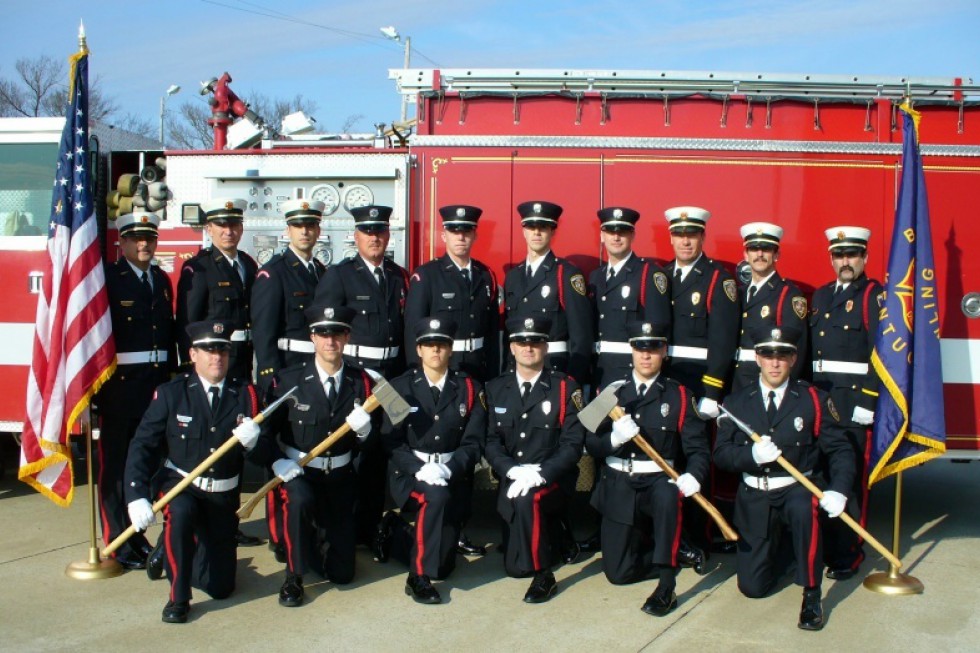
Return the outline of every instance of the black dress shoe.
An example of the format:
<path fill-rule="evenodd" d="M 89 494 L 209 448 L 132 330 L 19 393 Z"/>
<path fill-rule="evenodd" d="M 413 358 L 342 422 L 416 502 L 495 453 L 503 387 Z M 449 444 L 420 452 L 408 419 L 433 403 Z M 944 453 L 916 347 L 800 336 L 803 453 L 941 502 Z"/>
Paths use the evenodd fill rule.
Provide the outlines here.
<path fill-rule="evenodd" d="M 850 579 L 857 573 L 856 569 L 848 567 L 842 568 L 828 568 L 825 574 L 826 578 L 840 581 Z"/>
<path fill-rule="evenodd" d="M 297 607 L 303 604 L 304 596 L 304 591 L 302 581 L 302 577 L 294 574 L 287 573 L 286 579 L 280 589 L 279 594 L 279 604 L 285 607 Z"/>
<path fill-rule="evenodd" d="M 676 594 L 673 589 L 668 589 L 658 586 L 654 593 L 649 596 L 641 608 L 643 612 L 655 616 L 665 616 L 675 609 L 677 605 L 677 599 Z"/>
<path fill-rule="evenodd" d="M 370 547 L 372 551 L 374 559 L 378 562 L 385 563 L 389 560 L 393 535 L 392 534 L 395 523 L 399 518 L 395 513 L 389 511 L 384 514 L 379 525 Z"/>
<path fill-rule="evenodd" d="M 707 573 L 707 568 L 706 564 L 709 557 L 705 551 L 691 544 L 682 538 L 677 553 L 677 562 L 679 566 L 693 568 L 696 573 L 700 575 Z"/>
<path fill-rule="evenodd" d="M 146 561 L 146 572 L 148 577 L 151 581 L 160 579 L 164 573 L 164 542 L 162 536 L 157 545 L 153 548 Z"/>
<path fill-rule="evenodd" d="M 471 542 L 465 533 L 461 533 L 457 545 L 457 553 L 468 556 L 485 556 L 487 552 L 486 548 Z"/>
<path fill-rule="evenodd" d="M 553 573 L 549 571 L 545 571 L 536 573 L 523 599 L 527 603 L 543 603 L 548 601 L 556 594 L 557 588 L 557 583 Z"/>
<path fill-rule="evenodd" d="M 146 558 L 127 548 L 116 552 L 115 559 L 124 569 L 133 570 L 144 569 L 146 566 Z"/>
<path fill-rule="evenodd" d="M 801 629 L 814 631 L 822 629 L 823 625 L 823 616 L 821 602 L 821 593 L 819 589 L 813 590 L 805 590 L 803 597 L 798 626 Z"/>
<path fill-rule="evenodd" d="M 577 543 L 580 552 L 585 553 L 596 553 L 601 551 L 601 540 L 600 533 L 597 531 L 588 538 Z"/>
<path fill-rule="evenodd" d="M 440 594 L 431 583 L 430 578 L 426 575 L 419 575 L 409 574 L 406 582 L 405 591 L 406 595 L 410 595 L 417 603 L 426 604 L 440 604 L 442 601 Z"/>
<path fill-rule="evenodd" d="M 151 555 L 155 547 L 148 542 L 144 539 L 133 547 L 142 557 L 147 558 Z"/>
<path fill-rule="evenodd" d="M 287 564 L 287 555 L 286 551 L 285 544 L 281 542 L 276 544 L 270 542 L 269 545 L 270 549 L 273 551 L 276 561 L 283 564 Z"/>
<path fill-rule="evenodd" d="M 184 601 L 180 602 L 168 601 L 162 612 L 162 621 L 166 623 L 186 623 L 188 616 L 190 607 L 189 602 Z"/>
<path fill-rule="evenodd" d="M 236 533 L 236 542 L 238 546 L 248 547 L 261 545 L 264 541 L 260 538 L 248 535 L 239 530 Z"/>

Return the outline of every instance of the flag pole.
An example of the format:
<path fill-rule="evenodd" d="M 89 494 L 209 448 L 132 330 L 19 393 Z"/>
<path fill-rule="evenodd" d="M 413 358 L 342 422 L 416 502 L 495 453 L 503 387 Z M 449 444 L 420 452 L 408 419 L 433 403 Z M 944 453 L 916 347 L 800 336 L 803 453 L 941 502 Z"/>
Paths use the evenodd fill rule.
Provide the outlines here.
<path fill-rule="evenodd" d="M 888 595 L 900 595 L 921 594 L 924 590 L 924 586 L 917 578 L 900 572 L 896 566 L 890 565 L 889 571 L 870 574 L 863 582 L 864 587 L 869 590 Z M 895 474 L 895 496 L 892 553 L 896 558 L 900 558 L 900 528 L 903 475 L 900 471 Z"/>
<path fill-rule="evenodd" d="M 123 571 L 121 566 L 114 558 L 100 559 L 97 543 L 96 522 L 97 511 L 93 467 L 93 442 L 91 421 L 92 417 L 90 408 L 86 408 L 86 417 L 83 421 L 83 432 L 86 443 L 86 460 L 88 495 L 90 516 L 89 525 L 89 544 L 88 559 L 84 561 L 76 561 L 69 564 L 64 572 L 68 577 L 79 580 L 91 580 L 111 578 L 120 575 Z"/>

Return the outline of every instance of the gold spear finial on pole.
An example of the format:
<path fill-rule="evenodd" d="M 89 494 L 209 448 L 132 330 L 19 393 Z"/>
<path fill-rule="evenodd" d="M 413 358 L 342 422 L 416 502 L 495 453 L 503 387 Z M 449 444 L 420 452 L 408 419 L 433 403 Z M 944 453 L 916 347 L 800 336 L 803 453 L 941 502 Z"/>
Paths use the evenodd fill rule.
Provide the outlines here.
<path fill-rule="evenodd" d="M 87 45 L 84 24 L 80 19 L 80 25 L 78 35 L 80 53 L 84 54 L 88 53 L 88 49 Z"/>

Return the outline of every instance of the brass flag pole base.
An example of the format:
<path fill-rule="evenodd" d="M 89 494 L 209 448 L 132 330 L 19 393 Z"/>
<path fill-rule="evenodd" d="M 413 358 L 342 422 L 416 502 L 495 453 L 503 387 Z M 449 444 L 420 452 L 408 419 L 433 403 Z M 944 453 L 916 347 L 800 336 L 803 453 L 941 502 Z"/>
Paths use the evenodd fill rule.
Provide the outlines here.
<path fill-rule="evenodd" d="M 879 572 L 871 574 L 864 579 L 863 586 L 872 591 L 888 595 L 904 595 L 921 594 L 924 590 L 924 586 L 916 577 L 900 573 L 893 567 L 887 572 Z"/>

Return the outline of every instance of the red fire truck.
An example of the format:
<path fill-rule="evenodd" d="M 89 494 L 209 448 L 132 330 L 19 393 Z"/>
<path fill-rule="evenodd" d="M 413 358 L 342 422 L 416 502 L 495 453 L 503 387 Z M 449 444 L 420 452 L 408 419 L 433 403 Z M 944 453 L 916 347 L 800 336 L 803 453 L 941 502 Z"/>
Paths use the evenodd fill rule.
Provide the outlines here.
<path fill-rule="evenodd" d="M 372 202 L 394 206 L 389 255 L 410 268 L 442 254 L 437 207 L 451 203 L 475 204 L 485 209 L 474 254 L 502 275 L 509 264 L 523 258 L 525 247 L 514 208 L 520 201 L 543 198 L 566 207 L 554 248 L 589 272 L 601 262 L 596 209 L 606 205 L 627 205 L 641 211 L 636 248 L 640 254 L 668 261 L 672 256 L 662 210 L 675 205 L 702 205 L 714 214 L 707 230 L 706 252 L 738 271 L 742 255 L 739 225 L 758 220 L 778 223 L 785 229 L 779 270 L 809 292 L 832 276 L 823 230 L 832 225 L 853 224 L 871 227 L 868 274 L 883 278 L 900 172 L 901 133 L 896 104 L 907 94 L 923 114 L 920 136 L 926 172 L 942 304 L 943 360 L 948 446 L 957 457 L 980 457 L 980 258 L 967 255 L 968 243 L 979 234 L 969 214 L 971 192 L 980 187 L 980 107 L 970 100 L 980 89 L 961 80 L 628 71 L 400 69 L 389 71 L 399 91 L 414 100 L 417 118 L 407 142 L 381 131 L 352 139 L 306 134 L 267 139 L 258 128 L 229 135 L 229 144 L 247 149 L 166 153 L 167 184 L 172 194 L 161 229 L 157 258 L 164 269 L 175 273 L 202 243 L 200 202 L 230 194 L 248 199 L 242 247 L 263 261 L 284 244 L 281 202 L 300 197 L 323 200 L 327 207 L 317 256 L 326 263 L 354 254 L 350 208 Z M 21 420 L 23 384 L 7 374 L 8 395 L 21 398 L 0 419 Z M 19 323 L 33 321 L 33 302 L 22 296 Z M 9 340 L 0 336 L 0 357 L 14 355 L 5 349 Z M 107 247 L 112 257 L 112 230 Z"/>

